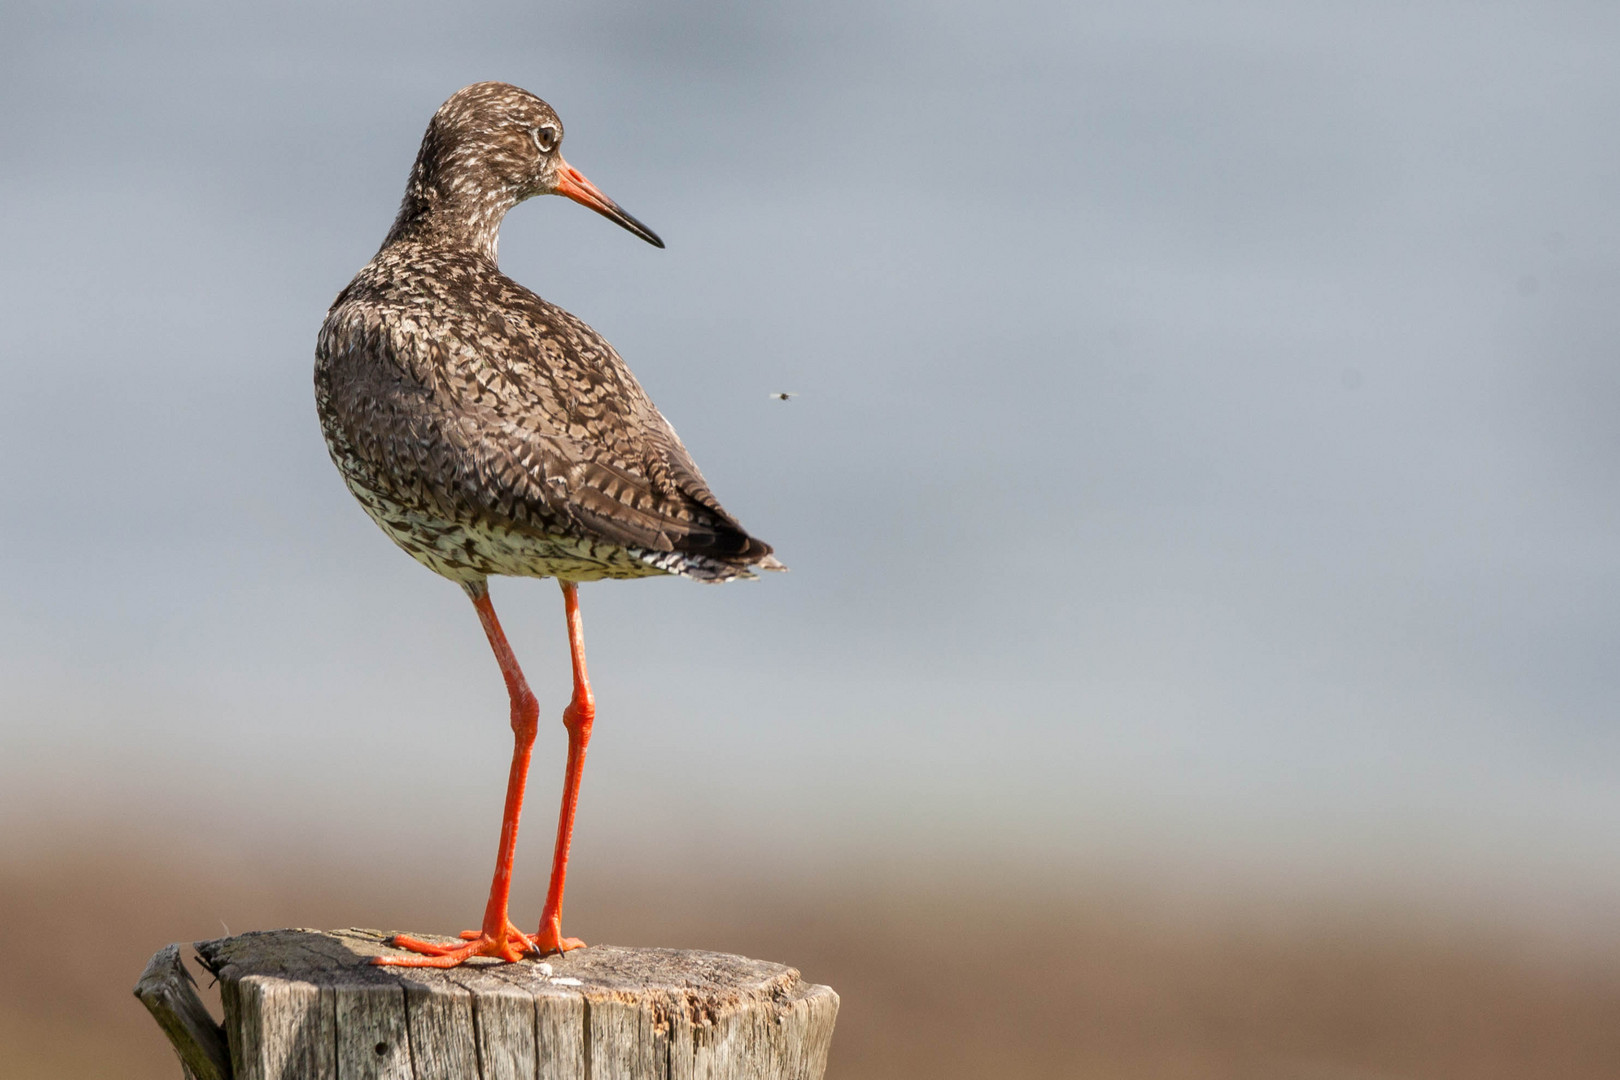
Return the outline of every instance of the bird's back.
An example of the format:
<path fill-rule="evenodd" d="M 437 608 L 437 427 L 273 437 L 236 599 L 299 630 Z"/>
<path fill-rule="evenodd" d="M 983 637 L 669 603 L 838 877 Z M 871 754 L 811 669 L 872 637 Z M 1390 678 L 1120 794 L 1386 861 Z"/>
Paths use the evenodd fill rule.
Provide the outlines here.
<path fill-rule="evenodd" d="M 720 506 L 681 442 L 611 346 L 585 323 L 512 281 L 480 254 L 402 241 L 387 245 L 335 300 L 319 335 L 316 369 L 317 402 L 324 434 L 345 481 L 373 518 L 409 553 L 443 575 L 463 582 L 497 573 L 583 580 L 674 573 L 714 582 L 752 575 L 751 568 L 779 568 L 769 545 L 753 538 Z"/>

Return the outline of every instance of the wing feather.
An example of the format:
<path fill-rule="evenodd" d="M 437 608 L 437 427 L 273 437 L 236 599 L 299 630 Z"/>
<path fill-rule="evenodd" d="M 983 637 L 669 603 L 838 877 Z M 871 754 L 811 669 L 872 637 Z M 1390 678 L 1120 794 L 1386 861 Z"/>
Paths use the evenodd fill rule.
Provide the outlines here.
<path fill-rule="evenodd" d="M 394 353 L 394 336 L 379 333 L 362 348 L 336 350 L 326 363 L 334 414 L 346 418 L 348 443 L 376 483 L 403 504 L 456 520 L 471 514 L 511 528 L 584 536 L 653 552 L 680 552 L 748 565 L 767 559 L 772 548 L 753 538 L 720 506 L 676 435 L 620 363 L 615 365 L 613 394 L 584 396 L 522 378 L 534 369 L 504 372 L 499 393 L 485 393 L 491 378 L 420 380 L 424 367 Z M 574 434 L 602 421 L 600 407 L 556 410 L 557 401 L 589 406 L 605 398 L 622 406 L 611 419 L 616 440 L 606 444 Z"/>

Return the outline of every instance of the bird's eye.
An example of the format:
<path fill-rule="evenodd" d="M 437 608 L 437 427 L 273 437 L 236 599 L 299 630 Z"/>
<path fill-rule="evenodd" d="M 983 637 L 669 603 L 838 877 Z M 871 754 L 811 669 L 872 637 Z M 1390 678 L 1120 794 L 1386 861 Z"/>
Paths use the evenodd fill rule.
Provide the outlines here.
<path fill-rule="evenodd" d="M 532 134 L 538 149 L 543 153 L 550 153 L 557 144 L 559 133 L 555 127 L 547 125 L 534 129 Z"/>

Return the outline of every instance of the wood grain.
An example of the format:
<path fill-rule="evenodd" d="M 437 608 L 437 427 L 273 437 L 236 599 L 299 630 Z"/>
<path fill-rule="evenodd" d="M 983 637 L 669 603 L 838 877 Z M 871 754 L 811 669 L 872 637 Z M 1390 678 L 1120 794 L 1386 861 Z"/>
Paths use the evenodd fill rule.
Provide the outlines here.
<path fill-rule="evenodd" d="M 231 1071 L 210 1073 L 205 1080 L 353 1080 L 360 1078 L 425 1080 L 821 1080 L 839 1003 L 832 989 L 805 983 L 792 967 L 703 951 L 592 946 L 548 961 L 508 964 L 479 960 L 449 971 L 372 967 L 369 958 L 390 951 L 380 931 L 279 930 L 197 943 L 198 954 L 220 980 Z"/>

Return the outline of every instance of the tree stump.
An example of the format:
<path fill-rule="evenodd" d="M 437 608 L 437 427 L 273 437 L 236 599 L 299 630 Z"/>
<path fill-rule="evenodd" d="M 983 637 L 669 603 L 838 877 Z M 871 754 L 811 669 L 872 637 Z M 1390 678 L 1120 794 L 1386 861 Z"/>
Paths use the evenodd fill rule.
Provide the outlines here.
<path fill-rule="evenodd" d="M 726 954 L 686 950 L 593 946 L 547 960 L 509 964 L 479 960 L 449 970 L 371 967 L 369 958 L 391 951 L 378 930 L 341 931 L 289 930 L 258 932 L 196 944 L 201 960 L 219 979 L 225 1012 L 224 1039 L 209 1019 L 173 945 L 155 955 L 136 989 L 174 1044 L 188 1076 L 208 1080 L 358 1080 L 363 1077 L 408 1080 L 620 1080 L 821 1079 L 825 1069 L 839 998 L 829 987 L 804 983 L 793 968 Z"/>

